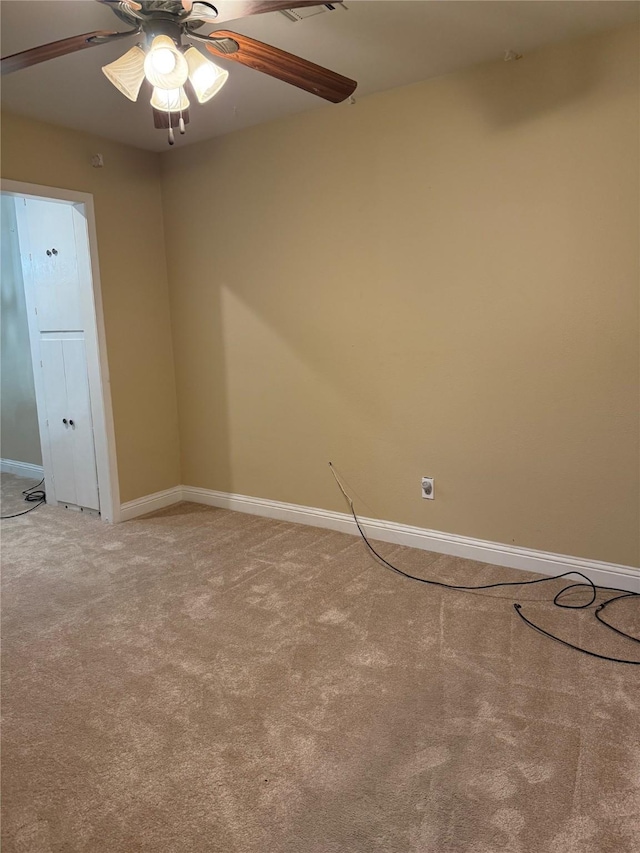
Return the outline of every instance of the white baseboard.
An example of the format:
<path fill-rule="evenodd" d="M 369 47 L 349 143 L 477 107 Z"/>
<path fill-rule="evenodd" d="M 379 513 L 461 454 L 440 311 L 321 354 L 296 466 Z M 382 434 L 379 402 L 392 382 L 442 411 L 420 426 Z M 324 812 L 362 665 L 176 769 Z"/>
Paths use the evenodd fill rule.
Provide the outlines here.
<path fill-rule="evenodd" d="M 138 517 L 167 507 L 183 500 L 183 489 L 180 485 L 172 488 L 145 496 L 122 504 L 120 508 L 120 521 L 128 521 Z"/>
<path fill-rule="evenodd" d="M 596 584 L 640 593 L 640 568 L 509 545 L 387 521 L 362 517 L 360 521 L 368 536 L 372 539 L 501 566 L 547 575 L 579 571 L 586 575 Z M 187 501 L 270 518 L 324 528 L 357 535 L 358 531 L 350 514 L 189 486 L 178 486 L 121 504 L 120 521 L 127 521 L 183 501 Z"/>
<path fill-rule="evenodd" d="M 21 477 L 36 479 L 42 479 L 44 476 L 43 466 L 14 460 L 4 459 L 0 459 L 0 471 L 3 473 L 9 473 Z"/>
<path fill-rule="evenodd" d="M 366 533 L 373 539 L 502 566 L 548 575 L 560 574 L 564 572 L 579 571 L 588 576 L 594 583 L 640 593 L 640 568 L 564 555 L 498 543 L 376 519 L 362 518 L 361 522 Z M 293 522 L 326 528 L 357 535 L 358 531 L 352 517 L 348 514 L 183 485 L 181 492 L 182 500 Z"/>

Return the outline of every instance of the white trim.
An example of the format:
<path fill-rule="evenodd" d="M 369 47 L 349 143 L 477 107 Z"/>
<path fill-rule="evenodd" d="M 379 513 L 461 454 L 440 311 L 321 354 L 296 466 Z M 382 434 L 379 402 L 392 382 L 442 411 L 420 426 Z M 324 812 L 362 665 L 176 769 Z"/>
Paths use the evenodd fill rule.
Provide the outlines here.
<path fill-rule="evenodd" d="M 73 205 L 83 218 L 89 253 L 81 259 L 93 284 L 92 288 L 85 292 L 86 305 L 85 311 L 91 322 L 86 326 L 85 339 L 90 387 L 92 388 L 91 403 L 95 442 L 96 464 L 100 497 L 100 509 L 103 520 L 116 523 L 119 519 L 120 498 L 113 414 L 100 277 L 97 236 L 93 196 L 79 192 L 86 197 L 81 206 L 77 204 Z"/>
<path fill-rule="evenodd" d="M 4 459 L 0 459 L 0 471 L 3 473 L 9 473 L 21 477 L 40 479 L 44 478 L 44 471 L 43 466 L 14 460 Z"/>
<path fill-rule="evenodd" d="M 74 203 L 89 203 L 93 198 L 92 194 L 79 191 L 53 187 L 26 182 L 12 180 L 2 178 L 0 181 L 0 189 L 3 193 L 24 198 L 30 198 L 39 199 L 46 198 Z"/>
<path fill-rule="evenodd" d="M 549 575 L 573 571 L 581 571 L 599 585 L 640 592 L 640 568 L 564 555 L 483 540 L 376 519 L 361 518 L 363 528 L 373 539 L 492 564 Z M 194 487 L 182 486 L 181 493 L 182 500 L 293 522 L 331 529 L 357 535 L 355 523 L 349 514 Z"/>
<path fill-rule="evenodd" d="M 145 496 L 122 504 L 120 508 L 119 521 L 128 521 L 138 517 L 167 507 L 183 500 L 183 487 L 177 486 L 172 488 Z"/>
<path fill-rule="evenodd" d="M 89 258 L 82 259 L 89 268 L 92 288 L 84 294 L 85 330 L 85 340 L 91 397 L 92 415 L 96 453 L 96 464 L 100 497 L 100 510 L 102 519 L 111 522 L 119 522 L 120 500 L 115 437 L 101 291 L 97 236 L 93 198 L 92 194 L 79 191 L 51 187 L 25 182 L 1 179 L 0 192 L 19 198 L 31 198 L 50 199 L 72 203 L 85 220 L 89 249 Z M 50 470 L 47 457 L 46 441 L 42 442 L 44 468 Z M 50 493 L 54 494 L 53 482 Z"/>

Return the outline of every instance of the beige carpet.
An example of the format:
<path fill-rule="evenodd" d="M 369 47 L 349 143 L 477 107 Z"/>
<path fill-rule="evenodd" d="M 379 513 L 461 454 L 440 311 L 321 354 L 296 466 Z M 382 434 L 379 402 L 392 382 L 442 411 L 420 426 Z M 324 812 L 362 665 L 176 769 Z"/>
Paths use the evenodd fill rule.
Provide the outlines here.
<path fill-rule="evenodd" d="M 3 853 L 405 853 L 630 853 L 638 850 L 640 834 L 640 668 L 588 659 L 541 636 L 517 620 L 510 593 L 464 594 L 429 588 L 404 580 L 372 561 L 356 537 L 184 503 L 147 518 L 115 526 L 49 506 L 2 525 L 4 637 Z M 587 614 L 558 611 L 547 603 L 553 590 L 535 587 L 514 595 L 529 616 L 566 638 L 605 652 L 637 658 L 638 645 L 610 634 Z M 518 572 L 382 544 L 386 556 L 408 569 L 457 583 L 526 578 Z M 630 631 L 639 617 L 627 601 L 608 616 Z M 15 478 L 2 478 L 9 494 L 3 512 L 20 507 Z"/>

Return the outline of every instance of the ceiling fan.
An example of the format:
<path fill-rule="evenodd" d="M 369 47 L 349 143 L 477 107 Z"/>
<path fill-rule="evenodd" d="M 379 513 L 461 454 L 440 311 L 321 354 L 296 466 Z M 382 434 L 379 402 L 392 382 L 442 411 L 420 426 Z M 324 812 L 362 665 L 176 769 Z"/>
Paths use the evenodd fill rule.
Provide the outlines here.
<path fill-rule="evenodd" d="M 151 99 L 155 127 L 168 129 L 169 144 L 174 144 L 174 127 L 183 133 L 188 122 L 190 101 L 185 88 L 202 104 L 211 99 L 226 82 L 229 73 L 215 64 L 189 42 L 202 43 L 210 54 L 240 63 L 288 83 L 334 103 L 346 100 L 358 86 L 355 81 L 294 55 L 246 36 L 225 30 L 215 30 L 207 35 L 196 32 L 205 25 L 218 24 L 261 13 L 322 5 L 332 9 L 343 0 L 323 4 L 314 0 L 219 0 L 218 7 L 203 0 L 96 0 L 108 6 L 120 20 L 132 28 L 122 32 L 100 30 L 56 41 L 2 58 L 0 64 L 2 75 L 90 47 L 140 35 L 145 38 L 117 60 L 101 68 L 106 76 L 129 100 L 136 101 L 145 78 L 153 88 Z"/>

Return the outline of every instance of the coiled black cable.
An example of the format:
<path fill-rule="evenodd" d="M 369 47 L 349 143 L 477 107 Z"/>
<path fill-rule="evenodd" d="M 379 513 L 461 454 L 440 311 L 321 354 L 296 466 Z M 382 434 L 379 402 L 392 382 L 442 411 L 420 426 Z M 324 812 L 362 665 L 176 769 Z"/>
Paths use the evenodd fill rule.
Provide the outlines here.
<path fill-rule="evenodd" d="M 0 516 L 0 520 L 12 519 L 26 514 L 33 511 L 46 502 L 46 493 L 44 489 L 40 490 L 38 487 L 44 483 L 44 477 L 39 483 L 21 492 L 26 502 L 34 502 L 36 505 L 28 509 L 18 513 L 4 516 Z"/>
<path fill-rule="evenodd" d="M 623 593 L 599 605 L 595 612 L 596 618 L 603 624 L 623 637 L 636 642 L 640 640 L 609 624 L 600 615 L 605 608 L 615 601 L 629 597 L 640 598 L 640 594 L 633 592 L 627 592 L 608 587 L 597 586 L 589 577 L 578 571 L 570 571 L 555 575 L 527 581 L 500 582 L 473 586 L 449 584 L 445 582 L 415 576 L 396 567 L 376 551 L 365 534 L 353 505 L 353 501 L 347 493 L 331 462 L 329 466 L 339 488 L 348 504 L 361 538 L 370 552 L 381 562 L 392 571 L 404 577 L 425 584 L 458 591 L 477 591 L 503 587 L 532 585 L 553 581 L 572 575 L 577 575 L 584 579 L 585 583 L 572 583 L 562 588 L 554 597 L 553 605 L 567 609 L 585 609 L 591 606 L 596 600 L 598 589 Z M 572 649 L 593 657 L 612 662 L 636 665 L 640 665 L 640 661 L 619 658 L 600 654 L 570 643 L 543 629 L 523 615 L 520 603 L 515 603 L 514 608 L 519 617 L 527 624 L 542 634 Z M 570 589 L 590 587 L 590 598 L 585 604 L 565 604 L 560 600 Z"/>

